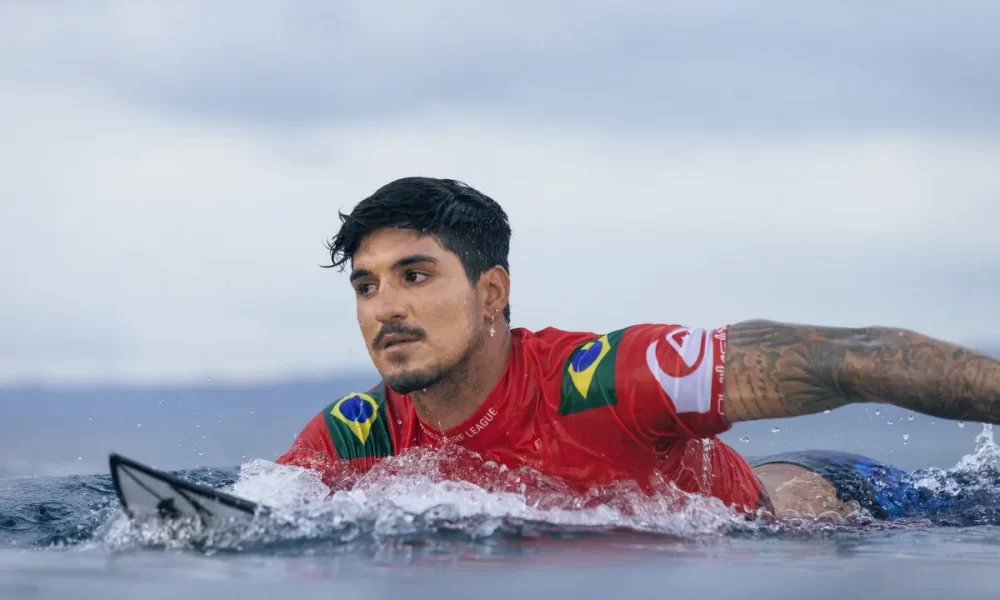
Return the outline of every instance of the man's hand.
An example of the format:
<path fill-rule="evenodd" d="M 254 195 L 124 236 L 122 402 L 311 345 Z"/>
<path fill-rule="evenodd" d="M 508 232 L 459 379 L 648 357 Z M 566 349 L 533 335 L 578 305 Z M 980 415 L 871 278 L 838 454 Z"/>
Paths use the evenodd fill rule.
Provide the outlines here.
<path fill-rule="evenodd" d="M 732 422 L 812 414 L 856 402 L 882 402 L 945 419 L 1000 423 L 1000 361 L 969 349 L 933 339 L 912 331 L 889 328 L 835 328 L 795 325 L 764 321 L 749 321 L 732 325 L 728 332 L 724 397 L 726 416 Z"/>

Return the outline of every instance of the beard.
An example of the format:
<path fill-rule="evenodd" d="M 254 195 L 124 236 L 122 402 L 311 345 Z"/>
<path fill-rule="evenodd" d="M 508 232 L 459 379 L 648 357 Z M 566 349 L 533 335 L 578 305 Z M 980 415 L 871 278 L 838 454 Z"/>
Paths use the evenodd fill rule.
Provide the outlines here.
<path fill-rule="evenodd" d="M 384 377 L 386 385 L 397 393 L 402 395 L 425 391 L 439 386 L 461 388 L 464 384 L 469 367 L 470 360 L 475 350 L 483 345 L 485 333 L 478 331 L 473 337 L 469 344 L 457 361 L 450 365 L 436 365 L 424 368 L 406 371 Z"/>
<path fill-rule="evenodd" d="M 419 391 L 424 391 L 439 384 L 445 376 L 445 372 L 440 369 L 432 369 L 428 368 L 386 377 L 385 382 L 395 392 L 402 395 L 408 394 Z"/>

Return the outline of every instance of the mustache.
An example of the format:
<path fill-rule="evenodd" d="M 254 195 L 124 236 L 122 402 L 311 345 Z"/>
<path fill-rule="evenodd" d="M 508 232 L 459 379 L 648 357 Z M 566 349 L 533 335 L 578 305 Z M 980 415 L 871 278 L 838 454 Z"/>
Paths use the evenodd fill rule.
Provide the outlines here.
<path fill-rule="evenodd" d="M 426 335 L 422 329 L 414 327 L 407 327 L 399 323 L 391 322 L 385 325 L 375 337 L 373 341 L 373 347 L 376 349 L 383 349 L 384 337 L 391 334 L 398 334 L 413 338 L 415 341 L 424 339 Z"/>

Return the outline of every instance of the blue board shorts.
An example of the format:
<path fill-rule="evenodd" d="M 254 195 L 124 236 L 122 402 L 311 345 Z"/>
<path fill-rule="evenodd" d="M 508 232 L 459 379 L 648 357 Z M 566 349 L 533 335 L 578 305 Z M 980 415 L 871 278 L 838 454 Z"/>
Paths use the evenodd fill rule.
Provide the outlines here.
<path fill-rule="evenodd" d="M 914 485 L 914 477 L 902 470 L 863 456 L 844 452 L 824 450 L 807 450 L 775 454 L 762 457 L 746 457 L 752 467 L 778 463 L 789 463 L 805 468 L 828 480 L 836 490 L 838 498 L 843 502 L 855 501 L 875 518 L 888 519 L 925 514 L 929 511 L 943 508 L 944 499 L 936 497 L 931 491 Z"/>

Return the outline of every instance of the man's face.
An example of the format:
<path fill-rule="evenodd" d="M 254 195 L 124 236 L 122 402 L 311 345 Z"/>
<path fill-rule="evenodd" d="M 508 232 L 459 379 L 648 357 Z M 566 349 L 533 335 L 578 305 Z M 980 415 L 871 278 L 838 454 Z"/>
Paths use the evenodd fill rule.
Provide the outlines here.
<path fill-rule="evenodd" d="M 440 381 L 465 361 L 474 345 L 481 343 L 484 327 L 483 313 L 476 289 L 471 286 L 458 256 L 443 248 L 435 237 L 407 229 L 383 229 L 366 236 L 353 256 L 351 280 L 356 296 L 358 321 L 368 350 L 375 366 L 388 385 L 401 394 L 425 389 Z"/>

